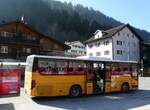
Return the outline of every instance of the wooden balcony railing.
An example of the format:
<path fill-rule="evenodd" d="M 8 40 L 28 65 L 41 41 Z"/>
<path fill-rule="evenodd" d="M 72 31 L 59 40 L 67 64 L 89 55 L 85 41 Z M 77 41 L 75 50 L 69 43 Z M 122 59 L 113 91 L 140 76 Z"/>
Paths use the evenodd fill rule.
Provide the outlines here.
<path fill-rule="evenodd" d="M 7 36 L 8 37 L 4 36 L 0 36 L 0 43 L 10 44 L 8 43 L 15 44 L 22 44 L 31 45 L 38 46 L 39 44 L 39 40 L 30 40 L 22 36 L 12 36 L 14 37 L 10 36 L 11 37 Z"/>

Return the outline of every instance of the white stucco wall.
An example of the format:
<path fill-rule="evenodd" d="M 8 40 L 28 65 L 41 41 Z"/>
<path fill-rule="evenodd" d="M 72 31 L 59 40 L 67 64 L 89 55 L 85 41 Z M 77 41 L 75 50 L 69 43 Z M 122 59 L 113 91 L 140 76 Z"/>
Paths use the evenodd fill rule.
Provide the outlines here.
<path fill-rule="evenodd" d="M 128 27 L 126 27 L 120 31 L 119 34 L 117 33 L 112 37 L 110 38 L 97 40 L 91 43 L 88 43 L 86 46 L 87 52 L 87 56 L 90 56 L 90 53 L 94 54 L 91 56 L 98 57 L 102 57 L 109 58 L 115 60 L 124 60 L 139 61 L 140 59 L 140 46 L 139 42 L 140 42 L 138 38 L 132 33 Z M 104 51 L 110 51 L 110 54 L 108 55 L 104 55 Z M 117 45 L 117 40 L 120 41 L 122 41 L 122 45 Z M 117 50 L 122 50 L 122 54 L 117 54 Z M 96 52 L 101 52 L 101 55 L 100 56 L 96 56 Z M 104 45 L 105 40 L 106 41 L 109 41 L 109 45 Z M 100 46 L 96 46 L 96 42 L 97 43 L 100 42 Z M 90 46 L 90 45 L 93 45 L 91 49 Z M 97 32 L 96 37 L 98 34 Z"/>
<path fill-rule="evenodd" d="M 77 42 L 76 40 L 75 43 L 65 43 L 71 47 L 72 48 L 66 51 L 69 52 L 76 53 L 81 55 L 85 55 L 86 51 L 86 46 L 82 43 L 79 41 Z M 72 52 L 72 50 L 75 51 L 77 52 Z M 81 53 L 78 52 L 83 52 Z M 76 47 L 75 48 L 75 46 L 76 46 Z M 82 47 L 84 48 L 81 48 Z"/>
<path fill-rule="evenodd" d="M 87 56 L 90 56 L 90 53 L 92 53 L 94 57 L 104 57 L 112 59 L 112 39 L 110 38 L 103 40 L 98 40 L 94 42 L 90 43 L 86 45 L 87 52 Z M 110 54 L 108 55 L 104 55 L 104 51 L 110 51 Z M 96 56 L 96 52 L 101 52 L 101 55 L 100 56 Z M 108 45 L 104 45 L 105 40 L 106 41 L 109 41 L 109 44 Z M 98 46 L 96 46 L 96 43 L 99 43 L 100 41 L 100 45 Z M 89 46 L 89 45 L 93 45 L 91 49 Z"/>
<path fill-rule="evenodd" d="M 119 32 L 120 34 L 119 36 L 118 33 L 115 35 L 114 34 L 113 41 L 114 56 L 113 54 L 114 57 L 114 60 L 128 60 L 139 61 L 140 57 L 139 43 L 139 39 L 128 29 L 130 28 L 125 27 L 124 29 Z M 118 55 L 117 52 L 117 50 L 121 50 L 123 51 L 122 55 Z M 122 45 L 117 45 L 117 40 L 120 41 L 122 41 Z"/>

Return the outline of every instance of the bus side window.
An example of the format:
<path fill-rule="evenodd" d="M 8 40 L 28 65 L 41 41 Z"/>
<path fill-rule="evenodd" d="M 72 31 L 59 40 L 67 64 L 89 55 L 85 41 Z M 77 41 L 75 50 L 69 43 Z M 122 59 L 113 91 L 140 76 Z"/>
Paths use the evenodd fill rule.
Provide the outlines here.
<path fill-rule="evenodd" d="M 69 70 L 69 62 L 67 61 L 65 62 L 64 63 L 64 74 L 68 74 L 67 73 Z"/>
<path fill-rule="evenodd" d="M 39 59 L 38 62 L 38 71 L 41 75 L 45 75 L 58 74 L 58 70 L 57 65 L 55 60 L 55 62 L 51 60 L 43 59 Z"/>
<path fill-rule="evenodd" d="M 68 72 L 73 72 L 73 67 L 70 67 Z"/>
<path fill-rule="evenodd" d="M 47 63 L 46 61 L 43 61 L 39 59 L 38 64 L 38 72 L 41 74 L 46 74 L 47 72 L 47 68 L 48 70 L 47 66 L 48 68 Z"/>
<path fill-rule="evenodd" d="M 64 71 L 66 74 L 69 70 L 69 67 L 65 67 Z"/>
<path fill-rule="evenodd" d="M 138 78 L 138 74 L 137 67 L 136 65 L 132 65 L 133 70 L 132 71 L 132 78 L 133 76 L 136 80 Z"/>
<path fill-rule="evenodd" d="M 115 64 L 114 75 L 120 75 L 120 69 L 119 65 Z"/>
<path fill-rule="evenodd" d="M 57 60 L 55 63 L 54 70 L 53 68 L 53 73 L 56 74 L 60 75 L 61 74 L 65 74 L 68 70 L 68 68 L 65 68 L 69 66 L 65 64 L 67 64 L 68 63 L 62 60 Z"/>
<path fill-rule="evenodd" d="M 128 70 L 125 66 L 124 71 L 128 71 Z"/>
<path fill-rule="evenodd" d="M 64 74 L 72 74 L 73 72 L 73 66 L 72 62 L 68 61 L 64 63 Z"/>
<path fill-rule="evenodd" d="M 75 67 L 77 74 L 84 74 L 85 72 L 85 71 L 84 67 L 85 69 L 84 64 L 83 62 L 78 62 L 80 63 L 76 63 L 76 67 Z"/>
<path fill-rule="evenodd" d="M 92 69 L 92 65 L 89 63 L 85 64 L 86 66 L 84 68 L 84 73 L 86 74 L 87 80 L 92 80 L 93 78 Z"/>
<path fill-rule="evenodd" d="M 133 71 L 132 66 L 131 68 L 130 66 L 129 71 Z"/>
<path fill-rule="evenodd" d="M 92 74 L 92 69 L 90 68 L 88 68 L 88 72 L 86 73 L 91 74 Z"/>
<path fill-rule="evenodd" d="M 82 72 L 83 70 L 83 68 L 79 66 L 77 69 L 78 72 Z"/>
<path fill-rule="evenodd" d="M 29 64 L 27 65 L 31 65 L 29 67 L 32 72 L 38 71 L 38 59 L 36 57 L 33 62 L 33 67 L 32 64 L 32 60 L 28 62 Z"/>
<path fill-rule="evenodd" d="M 128 68 L 126 66 L 123 70 L 125 74 L 128 74 Z"/>
<path fill-rule="evenodd" d="M 115 69 L 116 72 L 120 72 L 120 68 L 119 67 Z"/>
<path fill-rule="evenodd" d="M 44 67 L 40 67 L 39 69 L 38 67 L 38 72 L 43 73 L 41 72 L 46 72 L 46 68 Z"/>
<path fill-rule="evenodd" d="M 132 77 L 132 74 L 133 70 L 131 66 L 129 69 L 129 73 Z"/>
<path fill-rule="evenodd" d="M 52 74 L 57 74 L 58 73 L 58 69 L 59 68 L 55 67 L 53 68 L 52 69 Z"/>

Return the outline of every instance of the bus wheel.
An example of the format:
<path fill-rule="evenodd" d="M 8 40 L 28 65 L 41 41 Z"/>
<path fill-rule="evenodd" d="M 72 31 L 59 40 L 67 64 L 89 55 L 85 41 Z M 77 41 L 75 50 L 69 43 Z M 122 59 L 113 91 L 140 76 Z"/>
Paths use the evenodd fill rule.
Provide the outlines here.
<path fill-rule="evenodd" d="M 121 87 L 121 92 L 125 93 L 129 92 L 129 84 L 127 83 L 123 83 Z"/>
<path fill-rule="evenodd" d="M 82 90 L 80 86 L 79 85 L 75 85 L 71 87 L 70 90 L 70 97 L 77 97 L 81 96 L 82 92 Z"/>

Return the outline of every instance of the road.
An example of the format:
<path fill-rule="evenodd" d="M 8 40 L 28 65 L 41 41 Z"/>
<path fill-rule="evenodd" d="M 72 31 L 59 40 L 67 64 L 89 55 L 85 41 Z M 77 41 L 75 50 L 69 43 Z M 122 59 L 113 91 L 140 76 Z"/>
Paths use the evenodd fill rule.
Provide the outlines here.
<path fill-rule="evenodd" d="M 1 98 L 0 99 L 0 110 L 150 110 L 150 78 L 140 78 L 139 84 L 140 82 L 139 90 L 137 91 L 126 94 L 119 93 L 103 95 L 85 96 L 87 97 L 75 98 L 76 99 L 66 97 L 48 98 L 36 99 L 32 99 L 28 97 L 22 93 L 20 97 Z"/>

